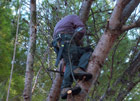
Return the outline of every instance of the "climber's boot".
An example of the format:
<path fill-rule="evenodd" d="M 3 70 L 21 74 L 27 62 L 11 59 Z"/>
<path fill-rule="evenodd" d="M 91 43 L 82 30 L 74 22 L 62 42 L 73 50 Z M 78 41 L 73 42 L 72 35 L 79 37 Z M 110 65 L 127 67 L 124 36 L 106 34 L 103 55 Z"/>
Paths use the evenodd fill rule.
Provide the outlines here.
<path fill-rule="evenodd" d="M 74 76 L 76 80 L 82 80 L 87 81 L 91 79 L 92 78 L 92 74 L 86 72 L 81 68 L 76 68 L 73 72 Z"/>

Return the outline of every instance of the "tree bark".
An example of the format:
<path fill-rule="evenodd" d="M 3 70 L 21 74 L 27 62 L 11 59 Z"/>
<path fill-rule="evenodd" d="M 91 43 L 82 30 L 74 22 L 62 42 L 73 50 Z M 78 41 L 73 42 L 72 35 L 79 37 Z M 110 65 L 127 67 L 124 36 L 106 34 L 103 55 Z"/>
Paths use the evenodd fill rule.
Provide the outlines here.
<path fill-rule="evenodd" d="M 112 35 L 112 31 L 109 30 L 105 32 L 102 36 L 100 40 L 93 53 L 92 54 L 92 58 L 89 62 L 87 72 L 91 73 L 93 76 L 92 80 L 91 80 L 88 82 L 79 82 L 80 86 L 81 86 L 82 90 L 81 94 L 78 95 L 74 97 L 75 99 L 75 101 L 84 101 L 86 96 L 87 95 L 88 95 L 89 90 L 93 83 L 95 83 L 95 80 L 96 82 L 98 76 L 99 76 L 100 71 L 105 59 L 106 59 L 106 58 L 108 54 L 116 39 L 120 33 L 120 31 L 114 31 Z"/>
<path fill-rule="evenodd" d="M 85 24 L 88 19 L 89 13 L 91 8 L 92 2 L 95 0 L 83 0 L 82 5 L 79 12 L 79 15 L 84 24 Z"/>
<path fill-rule="evenodd" d="M 56 77 L 54 81 L 53 80 L 53 84 L 48 97 L 47 100 L 48 101 L 58 101 L 59 99 L 60 91 L 62 80 L 62 78 L 59 73 L 56 73 Z"/>
<path fill-rule="evenodd" d="M 56 73 L 56 76 L 54 80 L 49 94 L 47 98 L 47 101 L 58 101 L 59 100 L 59 96 L 60 96 L 60 90 L 62 90 L 60 89 L 61 88 L 62 79 L 64 78 L 60 75 L 60 73 Z M 62 67 L 64 67 L 64 61 L 62 60 L 60 61 L 59 68 L 60 68 L 60 65 L 62 65 Z M 59 69 L 60 70 L 60 69 Z"/>
<path fill-rule="evenodd" d="M 124 24 L 127 20 L 130 15 L 134 10 L 137 6 L 137 4 L 134 5 L 136 6 L 133 6 L 133 9 L 129 11 L 130 10 L 125 10 L 132 6 L 133 2 L 132 4 L 131 2 L 136 0 L 117 0 L 117 2 L 110 19 L 108 22 L 105 30 L 104 33 L 100 39 L 100 40 L 95 48 L 93 54 L 92 52 L 91 60 L 89 62 L 87 72 L 91 73 L 93 76 L 92 80 L 91 80 L 87 82 L 80 81 L 79 84 L 81 86 L 82 90 L 79 95 L 74 96 L 74 101 L 85 101 L 85 97 L 87 96 L 92 85 L 93 84 L 94 84 L 97 79 L 98 75 L 99 76 L 101 68 L 103 65 L 105 60 L 108 55 L 109 52 L 114 44 L 115 40 L 121 35 L 123 31 L 121 30 L 122 28 L 122 24 Z M 83 4 L 81 9 L 80 10 L 80 14 L 79 14 L 82 21 L 85 23 L 88 17 L 88 14 L 85 13 L 89 12 L 88 13 L 90 12 L 85 10 L 89 10 L 89 5 L 91 8 L 91 4 L 93 0 L 83 0 Z M 125 16 L 127 16 L 125 20 L 122 18 Z M 128 13 L 130 14 L 128 15 L 124 15 Z M 48 99 L 47 101 L 49 101 Z"/>
<path fill-rule="evenodd" d="M 36 45 L 36 0 L 30 0 L 30 38 L 28 52 L 26 66 L 25 82 L 24 92 L 23 93 L 24 101 L 31 101 L 32 92 L 32 88 L 33 72 L 33 66 L 35 53 Z"/>
<path fill-rule="evenodd" d="M 77 101 L 84 101 L 86 96 L 87 96 L 91 86 L 93 85 L 91 84 L 94 84 L 97 79 L 98 75 L 99 76 L 101 68 L 106 58 L 114 43 L 117 38 L 122 33 L 121 29 L 122 25 L 121 18 L 123 15 L 123 9 L 124 11 L 125 7 L 128 7 L 127 4 L 128 3 L 129 3 L 129 0 L 118 0 L 116 5 L 114 9 L 110 19 L 109 21 L 106 29 L 100 40 L 95 48 L 94 52 L 92 54 L 92 58 L 89 63 L 88 66 L 87 72 L 91 73 L 93 76 L 92 80 L 88 82 L 81 82 L 83 81 L 79 82 L 79 83 L 82 89 L 82 92 L 78 95 L 74 97 L 74 100 Z M 134 11 L 127 11 L 131 13 Z M 128 4 L 129 5 L 131 5 L 132 4 Z M 125 22 L 127 20 L 126 18 Z M 136 5 L 135 8 L 137 7 Z M 132 7 L 130 6 L 129 7 Z"/>
<path fill-rule="evenodd" d="M 121 22 L 124 23 L 125 23 L 128 18 L 132 13 L 138 5 L 140 2 L 140 0 L 132 0 L 128 3 L 130 4 L 127 4 L 127 5 L 123 11 L 122 17 L 121 18 Z"/>

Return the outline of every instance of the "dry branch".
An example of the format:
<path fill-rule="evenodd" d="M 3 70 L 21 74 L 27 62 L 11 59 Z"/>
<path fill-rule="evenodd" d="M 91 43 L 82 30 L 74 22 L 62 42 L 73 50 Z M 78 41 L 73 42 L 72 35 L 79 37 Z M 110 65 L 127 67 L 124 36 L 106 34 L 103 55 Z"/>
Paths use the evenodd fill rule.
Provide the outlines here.
<path fill-rule="evenodd" d="M 140 82 L 139 73 L 140 65 L 140 61 L 139 63 L 140 59 L 140 50 L 137 55 L 136 54 L 135 58 L 130 65 L 124 72 L 116 81 L 113 85 L 113 86 L 109 88 L 106 94 L 106 99 L 104 100 L 113 100 L 115 99 L 111 99 L 111 97 L 117 94 L 118 95 L 115 101 L 122 101 L 129 92 Z M 117 92 L 118 87 L 120 88 L 119 92 Z M 108 95 L 112 92 L 113 90 L 113 94 L 112 95 Z"/>
<path fill-rule="evenodd" d="M 19 13 L 17 21 L 17 24 L 16 35 L 14 47 L 13 57 L 12 62 L 11 70 L 9 83 L 9 87 L 8 88 L 6 101 L 8 101 L 9 97 L 11 84 L 12 78 L 14 67 L 15 60 L 16 52 L 16 47 L 18 38 L 19 28 L 19 23 L 20 15 L 21 7 L 19 7 Z"/>
<path fill-rule="evenodd" d="M 53 82 L 49 95 L 48 94 L 47 101 L 58 101 L 59 100 L 59 95 L 60 95 L 60 88 L 61 88 L 62 79 L 63 79 L 62 76 L 60 75 L 60 73 L 56 73 L 56 76 Z M 64 66 L 64 61 L 62 60 L 60 61 L 59 68 L 60 68 L 60 65 L 62 65 L 62 68 Z M 60 70 L 60 69 L 59 69 Z"/>
<path fill-rule="evenodd" d="M 140 19 L 134 23 L 130 24 L 131 25 L 126 25 L 122 26 L 122 32 L 128 31 L 129 30 L 133 28 L 140 27 Z"/>

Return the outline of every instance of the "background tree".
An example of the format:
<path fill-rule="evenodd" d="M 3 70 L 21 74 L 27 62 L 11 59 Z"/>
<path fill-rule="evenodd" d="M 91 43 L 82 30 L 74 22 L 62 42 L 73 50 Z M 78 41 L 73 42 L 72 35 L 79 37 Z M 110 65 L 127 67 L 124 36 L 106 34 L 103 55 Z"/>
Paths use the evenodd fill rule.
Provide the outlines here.
<path fill-rule="evenodd" d="M 36 18 L 36 0 L 30 0 L 30 37 L 28 49 L 27 59 L 26 66 L 25 82 L 24 93 L 23 91 L 24 101 L 31 101 L 32 93 L 32 86 L 33 74 L 33 70 L 34 60 L 36 45 L 36 33 L 37 29 Z"/>

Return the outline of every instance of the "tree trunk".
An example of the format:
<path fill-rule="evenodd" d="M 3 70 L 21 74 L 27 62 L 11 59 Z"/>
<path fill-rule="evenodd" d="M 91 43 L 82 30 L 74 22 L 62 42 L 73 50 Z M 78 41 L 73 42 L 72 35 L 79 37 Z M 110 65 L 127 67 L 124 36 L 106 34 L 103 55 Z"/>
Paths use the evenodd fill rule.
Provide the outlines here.
<path fill-rule="evenodd" d="M 51 89 L 49 95 L 48 94 L 47 101 L 58 101 L 59 100 L 59 96 L 60 96 L 60 88 L 61 88 L 62 79 L 64 78 L 61 76 L 60 73 L 56 73 L 56 76 L 53 82 L 52 87 Z M 60 68 L 60 65 L 62 65 L 62 67 L 64 67 L 64 61 L 62 60 L 60 61 L 59 68 Z M 59 69 L 60 70 L 60 69 Z"/>
<path fill-rule="evenodd" d="M 122 33 L 121 29 L 122 25 L 121 18 L 123 15 L 124 14 L 123 11 L 125 8 L 126 7 L 128 7 L 128 4 L 130 8 L 132 6 L 130 2 L 130 0 L 118 0 L 113 12 L 111 16 L 110 20 L 109 20 L 103 35 L 102 36 L 100 40 L 95 48 L 94 52 L 92 54 L 92 58 L 89 63 L 88 65 L 88 69 L 87 72 L 92 73 L 93 77 L 91 81 L 87 82 L 79 82 L 80 85 L 82 89 L 82 92 L 78 95 L 74 97 L 74 100 L 77 101 L 84 101 L 86 96 L 87 96 L 90 89 L 90 88 L 95 81 L 96 81 L 98 76 L 99 76 L 101 68 L 106 58 L 114 43 L 118 36 Z M 127 11 L 131 14 L 132 13 L 134 9 L 131 11 Z M 124 23 L 127 19 L 124 19 L 126 20 L 122 23 Z M 135 8 L 137 7 L 136 5 Z M 127 17 L 128 18 L 130 15 Z"/>
<path fill-rule="evenodd" d="M 33 66 L 35 53 L 36 45 L 36 26 L 37 28 L 36 23 L 36 0 L 30 0 L 30 38 L 28 52 L 26 65 L 26 69 L 25 82 L 24 92 L 23 93 L 24 101 L 31 101 L 32 92 L 32 88 L 33 72 Z"/>
<path fill-rule="evenodd" d="M 124 32 L 121 30 L 123 25 L 134 10 L 137 6 L 140 1 L 137 1 L 137 3 L 133 3 L 137 0 L 117 0 L 117 2 L 110 19 L 107 23 L 106 28 L 104 32 L 104 33 L 100 39 L 100 40 L 95 48 L 93 54 L 92 52 L 91 60 L 89 62 L 87 72 L 91 73 L 93 76 L 92 80 L 88 81 L 89 82 L 84 82 L 80 81 L 79 84 L 81 86 L 82 90 L 79 95 L 74 96 L 74 101 L 85 101 L 85 97 L 87 96 L 92 85 L 93 84 L 94 84 L 97 79 L 98 75 L 99 76 L 102 65 L 103 67 L 104 62 L 107 57 L 109 52 L 114 44 L 115 40 Z M 88 17 L 88 14 L 85 13 L 88 12 L 89 14 L 89 11 L 87 11 L 91 6 L 91 4 L 93 0 L 83 0 L 82 8 L 80 10 L 80 17 L 84 23 L 85 23 Z M 130 9 L 131 7 L 131 10 L 127 10 Z M 123 18 L 124 16 L 125 18 L 125 19 Z M 47 101 L 49 101 L 48 99 Z M 127 15 L 128 14 L 130 15 Z"/>
<path fill-rule="evenodd" d="M 118 36 L 121 33 L 118 31 L 117 30 L 115 34 L 115 31 L 114 34 L 111 34 L 111 30 L 110 32 L 109 30 L 105 32 L 102 36 L 92 55 L 92 59 L 89 62 L 87 72 L 91 73 L 93 76 L 92 80 L 91 80 L 88 82 L 79 82 L 80 86 L 81 86 L 82 90 L 81 94 L 80 94 L 76 96 L 75 97 L 75 101 L 84 101 L 86 96 L 86 94 L 87 96 L 89 91 L 90 89 L 90 88 L 95 81 L 96 81 L 98 76 L 99 76 L 101 68 L 110 50 L 113 45 L 115 40 Z"/>

